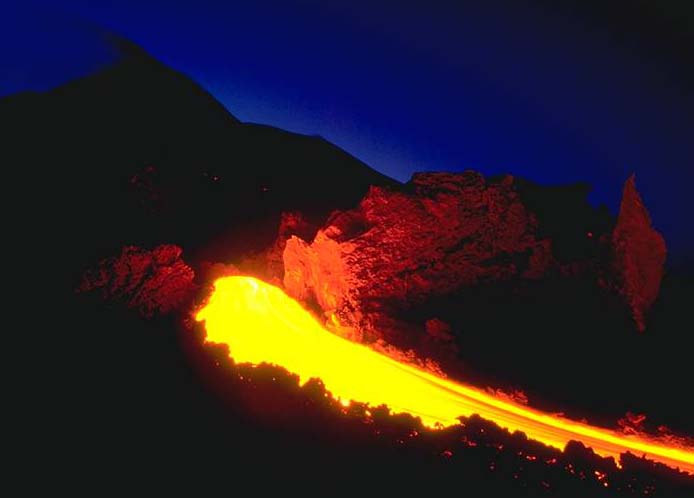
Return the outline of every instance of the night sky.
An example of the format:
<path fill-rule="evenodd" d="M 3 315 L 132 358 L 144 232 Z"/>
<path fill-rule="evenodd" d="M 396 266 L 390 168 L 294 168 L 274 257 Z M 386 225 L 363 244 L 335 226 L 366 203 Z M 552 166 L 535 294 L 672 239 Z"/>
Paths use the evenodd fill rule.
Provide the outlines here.
<path fill-rule="evenodd" d="M 74 0 L 59 3 L 29 1 L 20 7 L 3 5 L 0 17 L 0 96 L 23 90 L 43 90 L 94 70 L 117 57 L 98 35 L 102 29 L 114 32 L 144 47 L 153 57 L 193 78 L 215 96 L 239 119 L 325 137 L 380 171 L 404 182 L 415 171 L 476 169 L 486 174 L 511 173 L 545 184 L 585 181 L 593 185 L 592 202 L 607 204 L 616 214 L 623 182 L 632 171 L 658 229 L 662 231 L 671 250 L 670 263 L 691 265 L 694 250 L 690 193 L 694 172 L 694 3 L 685 0 L 580 2 L 539 0 L 530 1 L 438 2 L 283 1 L 263 0 L 244 2 L 199 0 L 98 2 Z"/>

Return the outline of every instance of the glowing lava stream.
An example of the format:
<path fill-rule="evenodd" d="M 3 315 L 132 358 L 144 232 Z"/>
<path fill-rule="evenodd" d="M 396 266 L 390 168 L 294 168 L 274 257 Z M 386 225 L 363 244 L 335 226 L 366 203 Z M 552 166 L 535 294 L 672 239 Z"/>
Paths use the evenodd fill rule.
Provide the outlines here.
<path fill-rule="evenodd" d="M 638 456 L 644 455 L 653 460 L 694 473 L 694 450 L 660 444 L 642 437 L 626 435 L 548 414 L 495 397 L 478 389 L 439 377 L 434 374 L 397 361 L 359 344 L 351 342 L 328 331 L 307 311 L 280 289 L 252 277 L 232 276 L 216 280 L 214 291 L 205 307 L 197 313 L 196 320 L 205 322 L 207 342 L 228 345 L 230 354 L 237 363 L 266 363 L 280 366 L 299 376 L 302 385 L 311 378 L 319 378 L 334 397 L 346 401 L 353 400 L 373 406 L 387 405 L 393 413 L 407 413 L 420 418 L 426 427 L 459 425 L 458 417 L 476 414 L 510 431 L 522 431 L 530 438 L 562 450 L 570 440 L 578 440 L 602 456 L 613 456 L 618 462 L 620 454 L 629 451 Z"/>

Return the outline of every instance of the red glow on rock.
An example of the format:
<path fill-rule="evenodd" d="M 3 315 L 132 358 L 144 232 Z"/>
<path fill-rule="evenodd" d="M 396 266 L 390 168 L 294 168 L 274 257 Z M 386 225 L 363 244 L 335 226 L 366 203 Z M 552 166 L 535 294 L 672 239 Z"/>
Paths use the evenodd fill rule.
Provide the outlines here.
<path fill-rule="evenodd" d="M 625 183 L 617 224 L 612 235 L 614 277 L 612 285 L 624 298 L 630 307 L 637 328 L 642 332 L 646 327 L 646 315 L 658 296 L 666 258 L 666 245 L 662 235 L 651 226 L 650 216 L 635 185 L 635 178 L 633 174 Z"/>

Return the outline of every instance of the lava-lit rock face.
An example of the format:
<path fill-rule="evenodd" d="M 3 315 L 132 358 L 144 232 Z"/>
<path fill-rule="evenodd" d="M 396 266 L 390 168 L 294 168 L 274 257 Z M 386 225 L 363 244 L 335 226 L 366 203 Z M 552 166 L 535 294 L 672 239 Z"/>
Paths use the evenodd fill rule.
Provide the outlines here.
<path fill-rule="evenodd" d="M 181 306 L 191 297 L 194 290 L 194 271 L 181 259 L 182 251 L 180 247 L 171 244 L 158 246 L 152 250 L 146 250 L 133 246 L 125 246 L 119 256 L 105 259 L 101 261 L 98 268 L 85 274 L 79 288 L 79 292 L 100 291 L 106 299 L 119 299 L 125 301 L 128 307 L 136 309 L 144 316 L 148 317 L 180 310 Z"/>
<path fill-rule="evenodd" d="M 239 269 L 246 274 L 256 276 L 268 282 L 278 285 L 282 285 L 284 270 L 283 256 L 287 241 L 294 236 L 304 240 L 311 240 L 316 234 L 318 227 L 308 221 L 301 212 L 294 211 L 281 213 L 279 226 L 277 230 L 277 237 L 273 243 L 260 252 L 249 254 L 240 261 Z"/>
<path fill-rule="evenodd" d="M 637 327 L 642 332 L 646 326 L 646 315 L 658 296 L 667 253 L 665 242 L 661 234 L 652 228 L 650 216 L 636 188 L 633 174 L 625 183 L 619 215 L 611 240 L 613 253 L 612 272 L 612 285 L 628 304 Z"/>
<path fill-rule="evenodd" d="M 534 279 L 542 276 L 553 263 L 550 241 L 537 238 L 537 220 L 523 205 L 510 175 L 496 182 L 487 181 L 479 172 L 457 173 L 419 173 L 402 189 L 372 187 L 356 209 L 334 213 L 310 244 L 296 236 L 288 239 L 284 253 L 284 285 L 288 292 L 302 301 L 314 300 L 330 316 L 334 314 L 341 325 L 358 329 L 366 341 L 380 338 L 384 323 L 398 311 L 423 302 L 429 297 L 448 293 L 480 283 L 518 278 Z"/>

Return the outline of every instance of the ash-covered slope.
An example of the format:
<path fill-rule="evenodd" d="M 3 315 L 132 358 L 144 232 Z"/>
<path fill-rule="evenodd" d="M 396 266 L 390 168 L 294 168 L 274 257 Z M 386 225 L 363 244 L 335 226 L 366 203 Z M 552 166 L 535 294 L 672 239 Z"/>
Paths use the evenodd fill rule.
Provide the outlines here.
<path fill-rule="evenodd" d="M 185 76 L 157 62 L 135 46 L 119 41 L 124 47 L 121 61 L 96 73 L 44 93 L 25 93 L 0 100 L 0 126 L 3 138 L 0 160 L 9 174 L 8 187 L 24 192 L 24 203 L 39 207 L 39 216 L 30 223 L 71 244 L 65 255 L 75 267 L 117 251 L 125 244 L 152 246 L 164 241 L 182 245 L 189 257 L 204 248 L 206 258 L 223 259 L 265 246 L 274 236 L 281 212 L 299 209 L 318 223 L 333 209 L 351 207 L 363 196 L 370 185 L 390 185 L 394 182 L 322 138 L 295 134 L 267 126 L 241 123 L 207 92 Z"/>

